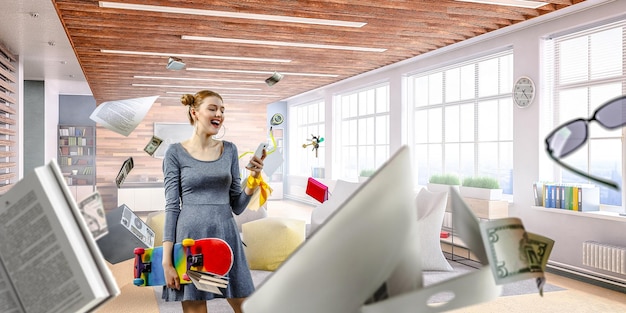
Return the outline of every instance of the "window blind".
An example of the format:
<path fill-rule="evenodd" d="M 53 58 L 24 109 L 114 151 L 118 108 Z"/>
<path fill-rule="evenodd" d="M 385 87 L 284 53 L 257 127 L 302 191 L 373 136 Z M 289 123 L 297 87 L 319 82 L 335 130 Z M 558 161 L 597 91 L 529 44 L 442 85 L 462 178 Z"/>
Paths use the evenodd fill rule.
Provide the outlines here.
<path fill-rule="evenodd" d="M 9 51 L 9 49 L 0 42 L 0 195 L 4 194 L 16 182 L 17 162 L 16 164 L 17 152 L 16 136 L 17 134 L 16 126 L 17 116 L 17 101 L 16 97 L 17 93 L 17 71 L 15 65 L 17 62 L 17 57 Z"/>

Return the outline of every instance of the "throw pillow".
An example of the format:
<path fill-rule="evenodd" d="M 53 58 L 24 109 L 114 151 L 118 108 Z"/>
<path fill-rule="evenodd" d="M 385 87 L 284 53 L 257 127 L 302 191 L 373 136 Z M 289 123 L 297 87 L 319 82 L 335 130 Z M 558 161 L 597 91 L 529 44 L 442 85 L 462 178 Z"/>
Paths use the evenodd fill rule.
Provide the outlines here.
<path fill-rule="evenodd" d="M 313 209 L 311 213 L 311 223 L 309 231 L 309 236 L 316 231 L 333 212 L 362 184 L 340 180 L 337 180 L 336 184 L 331 194 L 327 200 Z"/>
<path fill-rule="evenodd" d="M 431 271 L 452 271 L 453 269 L 446 259 L 441 249 L 440 236 L 441 227 L 443 223 L 447 200 L 447 192 L 433 192 L 422 187 L 416 198 L 416 204 L 418 220 L 417 221 L 417 230 L 422 262 L 422 270 Z"/>
<path fill-rule="evenodd" d="M 250 270 L 261 270 L 274 271 L 292 254 L 305 239 L 305 221 L 296 219 L 272 217 L 265 218 L 246 223 L 242 225 L 242 235 L 244 244 L 244 249 Z"/>

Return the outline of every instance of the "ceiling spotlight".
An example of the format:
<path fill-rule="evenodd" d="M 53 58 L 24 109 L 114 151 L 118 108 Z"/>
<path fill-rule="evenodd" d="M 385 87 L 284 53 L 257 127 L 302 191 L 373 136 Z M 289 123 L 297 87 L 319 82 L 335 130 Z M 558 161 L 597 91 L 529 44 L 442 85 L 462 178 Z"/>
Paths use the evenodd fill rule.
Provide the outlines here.
<path fill-rule="evenodd" d="M 283 78 L 283 74 L 276 72 L 274 72 L 270 77 L 265 80 L 265 83 L 270 87 L 277 83 Z"/>
<path fill-rule="evenodd" d="M 184 69 L 186 65 L 182 60 L 182 59 L 174 57 L 169 57 L 168 64 L 166 65 L 166 69 L 171 70 L 180 70 Z"/>

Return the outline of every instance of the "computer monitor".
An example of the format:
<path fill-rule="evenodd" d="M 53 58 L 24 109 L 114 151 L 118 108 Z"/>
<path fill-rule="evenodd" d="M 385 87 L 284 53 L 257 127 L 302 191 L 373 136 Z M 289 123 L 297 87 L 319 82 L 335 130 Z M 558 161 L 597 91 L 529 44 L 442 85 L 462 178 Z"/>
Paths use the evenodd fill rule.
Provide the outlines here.
<path fill-rule="evenodd" d="M 357 312 L 362 305 L 388 278 L 399 262 L 407 243 L 411 223 L 417 219 L 414 203 L 413 179 L 408 148 L 405 146 L 401 148 L 349 197 L 344 202 L 311 237 L 306 240 L 275 272 L 271 274 L 243 304 L 244 313 L 310 313 Z"/>

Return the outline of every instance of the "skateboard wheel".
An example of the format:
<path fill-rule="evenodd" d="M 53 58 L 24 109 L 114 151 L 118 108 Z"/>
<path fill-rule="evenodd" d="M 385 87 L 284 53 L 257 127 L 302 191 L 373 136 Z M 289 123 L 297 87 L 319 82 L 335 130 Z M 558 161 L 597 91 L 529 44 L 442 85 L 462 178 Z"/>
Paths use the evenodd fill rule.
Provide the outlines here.
<path fill-rule="evenodd" d="M 140 278 L 136 278 L 133 280 L 133 284 L 137 286 L 141 286 L 144 285 L 144 279 Z"/>
<path fill-rule="evenodd" d="M 145 249 L 143 248 L 137 247 L 139 248 L 135 248 L 134 250 L 134 254 L 136 255 L 140 255 L 144 253 L 145 251 Z"/>
<path fill-rule="evenodd" d="M 194 239 L 187 238 L 182 241 L 182 245 L 185 247 L 189 247 L 194 245 L 195 241 Z"/>

